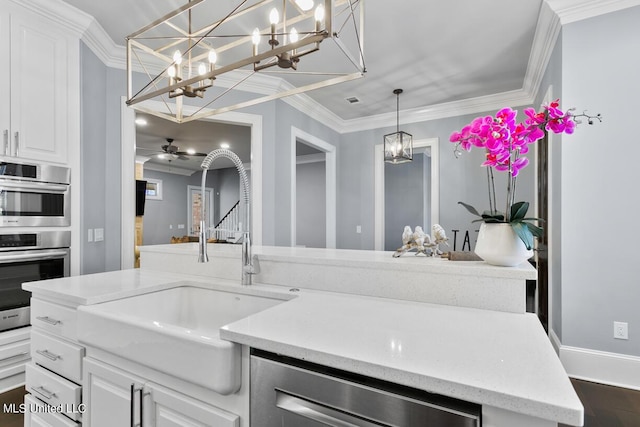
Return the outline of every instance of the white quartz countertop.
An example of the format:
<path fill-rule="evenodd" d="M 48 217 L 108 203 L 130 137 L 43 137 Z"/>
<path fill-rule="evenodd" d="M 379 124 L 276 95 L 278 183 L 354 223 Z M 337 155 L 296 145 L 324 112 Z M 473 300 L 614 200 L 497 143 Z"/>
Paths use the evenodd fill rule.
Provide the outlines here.
<path fill-rule="evenodd" d="M 257 348 L 473 402 L 572 425 L 582 425 L 583 407 L 574 390 L 538 319 L 533 314 L 518 314 L 476 309 L 302 290 L 298 298 L 223 327 L 219 333 L 222 338 Z"/>
<path fill-rule="evenodd" d="M 73 305 L 89 305 L 179 286 L 181 281 L 191 285 L 213 286 L 259 293 L 265 290 L 297 296 L 291 300 L 223 327 L 220 332 L 221 338 L 269 351 L 473 402 L 572 425 L 582 425 L 583 409 L 562 366 L 537 318 L 531 314 L 512 313 L 335 293 L 303 289 L 293 293 L 287 287 L 264 285 L 242 287 L 235 281 L 136 269 L 26 283 L 22 286 L 38 297 Z"/>
<path fill-rule="evenodd" d="M 175 282 L 187 280 L 192 280 L 205 283 L 207 279 L 199 276 L 194 277 L 188 275 L 137 269 L 128 269 L 109 272 L 23 283 L 22 288 L 40 297 L 59 301 L 73 306 L 82 305 L 90 305 L 138 295 L 144 293 L 176 287 Z M 217 278 L 216 282 L 232 284 L 232 282 Z"/>

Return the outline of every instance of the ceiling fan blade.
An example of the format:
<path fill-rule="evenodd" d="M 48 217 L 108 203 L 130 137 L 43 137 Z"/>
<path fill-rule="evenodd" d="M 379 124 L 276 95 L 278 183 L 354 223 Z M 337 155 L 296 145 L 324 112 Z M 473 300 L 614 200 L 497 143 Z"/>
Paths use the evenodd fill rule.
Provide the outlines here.
<path fill-rule="evenodd" d="M 175 154 L 185 156 L 201 156 L 203 157 L 207 155 L 208 154 L 196 152 L 197 153 L 191 153 L 183 151 L 180 151 L 175 153 Z"/>

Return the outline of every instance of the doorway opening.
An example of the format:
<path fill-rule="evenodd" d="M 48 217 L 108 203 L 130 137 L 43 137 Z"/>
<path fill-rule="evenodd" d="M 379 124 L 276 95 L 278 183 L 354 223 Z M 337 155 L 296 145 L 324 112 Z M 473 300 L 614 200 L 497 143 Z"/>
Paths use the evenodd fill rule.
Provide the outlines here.
<path fill-rule="evenodd" d="M 291 246 L 305 246 L 329 248 L 336 248 L 336 184 L 337 180 L 336 147 L 293 126 L 291 132 Z M 316 227 L 320 219 L 324 229 L 324 239 L 308 227 Z"/>
<path fill-rule="evenodd" d="M 127 106 L 125 97 L 121 98 L 121 162 L 122 166 L 121 191 L 121 269 L 133 268 L 135 257 L 135 186 L 131 183 L 135 182 L 135 155 L 136 139 L 135 110 Z M 251 177 L 250 182 L 252 197 L 252 222 L 251 227 L 253 244 L 262 245 L 262 169 L 262 115 L 234 112 L 229 112 L 214 116 L 216 121 L 250 127 L 251 143 Z M 154 101 L 148 101 L 156 109 L 163 108 L 164 104 Z M 186 206 L 186 197 L 184 206 Z"/>
<path fill-rule="evenodd" d="M 400 238 L 404 225 L 409 225 L 413 228 L 417 225 L 421 225 L 426 233 L 430 234 L 432 225 L 439 223 L 439 138 L 433 138 L 414 141 L 415 158 L 421 159 L 411 163 L 428 163 L 428 167 L 421 167 L 419 173 L 416 172 L 417 168 L 410 170 L 411 166 L 404 172 L 397 169 L 388 170 L 414 180 L 419 180 L 427 185 L 409 185 L 405 190 L 414 194 L 418 205 L 422 207 L 421 212 L 413 215 L 420 224 L 402 224 L 397 231 L 393 231 L 393 226 L 389 224 L 389 233 Z M 386 211 L 388 197 L 385 190 L 387 186 L 383 144 L 377 144 L 375 148 L 374 183 L 374 249 L 380 251 L 397 249 L 387 249 L 386 240 L 387 218 L 391 213 Z M 397 168 L 404 165 L 390 165 L 389 168 Z M 402 215 L 392 214 L 398 218 Z M 388 244 L 394 246 L 393 241 Z"/>

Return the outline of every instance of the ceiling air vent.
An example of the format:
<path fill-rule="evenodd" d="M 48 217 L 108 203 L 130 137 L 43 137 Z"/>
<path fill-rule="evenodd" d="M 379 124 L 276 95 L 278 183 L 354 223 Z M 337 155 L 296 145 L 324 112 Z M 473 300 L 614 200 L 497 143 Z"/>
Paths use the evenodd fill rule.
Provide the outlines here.
<path fill-rule="evenodd" d="M 360 101 L 357 97 L 353 96 L 351 97 L 346 98 L 346 101 L 351 104 L 359 103 Z"/>

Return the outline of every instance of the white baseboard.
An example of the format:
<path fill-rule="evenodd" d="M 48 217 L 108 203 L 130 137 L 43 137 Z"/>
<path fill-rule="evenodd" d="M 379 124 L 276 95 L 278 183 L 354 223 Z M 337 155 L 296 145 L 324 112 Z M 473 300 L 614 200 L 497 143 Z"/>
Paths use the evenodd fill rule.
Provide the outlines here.
<path fill-rule="evenodd" d="M 551 330 L 550 337 L 551 341 L 568 375 L 573 378 L 630 389 L 640 390 L 640 357 L 581 348 L 562 345 L 555 333 Z"/>

